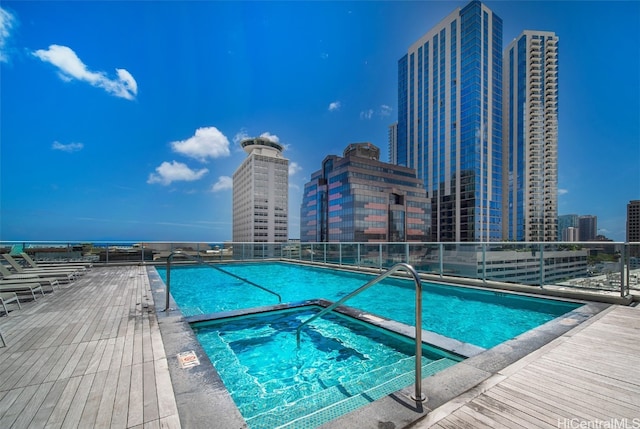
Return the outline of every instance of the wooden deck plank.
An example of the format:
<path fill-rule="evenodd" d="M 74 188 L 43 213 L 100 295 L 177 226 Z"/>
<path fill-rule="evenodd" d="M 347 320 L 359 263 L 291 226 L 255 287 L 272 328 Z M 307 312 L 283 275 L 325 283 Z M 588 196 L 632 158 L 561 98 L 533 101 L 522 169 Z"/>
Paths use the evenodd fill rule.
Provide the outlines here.
<path fill-rule="evenodd" d="M 8 428 L 12 427 L 15 421 L 36 393 L 39 387 L 37 384 L 32 386 L 28 386 L 21 390 L 20 394 L 15 399 L 8 410 L 4 413 L 0 419 L 0 428 Z"/>
<path fill-rule="evenodd" d="M 51 415 L 69 380 L 65 379 L 54 382 L 51 382 L 52 386 L 47 395 L 29 424 L 28 428 L 44 428 Z"/>
<path fill-rule="evenodd" d="M 89 355 L 92 351 L 92 348 L 96 346 L 85 342 L 83 343 L 79 343 L 73 353 L 73 355 L 69 356 L 62 370 L 58 376 L 60 378 L 69 378 L 73 376 L 75 370 L 79 363 L 82 359 L 85 354 L 87 349 L 89 348 Z M 75 374 L 78 376 L 82 374 Z"/>
<path fill-rule="evenodd" d="M 640 415 L 640 374 L 636 370 L 640 363 L 640 310 L 636 308 L 612 306 L 589 323 L 565 334 L 546 346 L 501 371 L 505 378 L 487 389 L 467 399 L 467 403 L 461 407 L 450 407 L 450 414 L 446 415 L 446 404 L 431 413 L 439 417 L 426 420 L 425 424 L 414 425 L 416 429 L 431 427 L 524 427 L 556 427 L 589 422 L 635 421 Z"/>
<path fill-rule="evenodd" d="M 112 367 L 107 373 L 107 374 L 102 391 L 94 425 L 94 429 L 106 429 L 110 427 L 113 414 L 122 411 L 120 410 L 114 409 L 114 405 L 117 391 L 119 376 L 119 367 Z"/>
<path fill-rule="evenodd" d="M 558 417 L 558 413 L 548 409 L 548 407 L 544 407 L 535 402 L 531 401 L 526 397 L 512 390 L 507 389 L 503 386 L 497 386 L 484 393 L 486 396 L 511 404 L 520 411 L 528 414 L 538 419 L 548 426 L 552 426 L 557 425 Z"/>
<path fill-rule="evenodd" d="M 144 422 L 144 407 L 143 384 L 143 364 L 141 363 L 131 365 L 131 382 L 129 390 L 129 401 L 127 426 L 132 427 L 130 426 L 142 425 Z"/>
<path fill-rule="evenodd" d="M 627 383 L 621 382 L 612 382 L 610 378 L 604 377 L 600 374 L 588 373 L 585 371 L 579 371 L 573 374 L 578 374 L 578 376 L 572 375 L 567 375 L 562 369 L 557 367 L 553 368 L 537 364 L 531 364 L 530 369 L 533 373 L 543 375 L 546 377 L 555 379 L 559 383 L 567 387 L 581 389 L 593 396 L 627 405 L 631 404 L 637 398 L 637 394 L 640 393 L 640 387 L 634 391 L 626 388 Z M 636 404 L 635 408 L 640 412 L 640 404 Z"/>
<path fill-rule="evenodd" d="M 107 344 L 107 340 L 94 340 L 98 343 L 95 350 L 89 361 L 85 371 L 85 374 L 89 373 L 93 373 L 97 372 L 103 357 Z"/>
<path fill-rule="evenodd" d="M 145 423 L 151 421 L 159 419 L 159 415 L 157 391 L 155 370 L 153 361 L 142 363 L 143 371 L 143 387 L 144 385 L 143 394 L 143 414 Z"/>
<path fill-rule="evenodd" d="M 47 375 L 43 381 L 55 381 L 59 379 L 62 373 L 69 363 L 69 359 L 73 356 L 76 350 L 81 344 L 68 344 L 67 347 L 63 348 L 63 351 L 60 357 L 51 370 Z"/>
<path fill-rule="evenodd" d="M 180 420 L 178 415 L 177 413 L 160 419 L 160 428 L 163 429 L 180 429 L 181 427 Z"/>
<path fill-rule="evenodd" d="M 47 420 L 46 427 L 61 427 L 64 421 L 82 378 L 82 377 L 69 378 L 65 386 Z"/>
<path fill-rule="evenodd" d="M 131 382 L 131 374 L 132 366 L 124 366 L 120 369 L 114 404 L 114 412 L 112 415 L 111 428 L 126 428 L 128 419 L 129 409 L 129 394 Z"/>
<path fill-rule="evenodd" d="M 10 410 L 12 406 L 24 389 L 23 388 L 8 390 L 5 394 L 0 401 L 0 419 L 2 419 L 5 414 Z"/>
<path fill-rule="evenodd" d="M 539 419 L 534 415 L 522 411 L 511 401 L 482 394 L 482 395 L 472 402 L 483 408 L 487 412 L 513 423 L 525 428 L 535 428 L 533 427 L 543 428 L 547 426 L 546 423 Z M 500 422 L 495 417 L 493 420 Z"/>
<path fill-rule="evenodd" d="M 20 361 L 20 366 L 16 367 L 9 377 L 7 377 L 3 383 L 5 387 L 10 389 L 15 387 L 24 376 L 28 376 L 32 368 L 43 355 L 46 350 L 42 349 L 40 350 L 35 350 L 25 359 Z"/>
<path fill-rule="evenodd" d="M 94 428 L 100 404 L 108 373 L 107 371 L 103 371 L 96 373 L 90 390 L 82 411 L 78 426 L 80 428 Z"/>
<path fill-rule="evenodd" d="M 155 371 L 157 392 L 158 398 L 157 398 L 159 413 L 161 419 L 169 416 L 178 414 L 177 406 L 171 383 L 171 381 L 167 359 L 163 358 L 155 361 Z"/>
<path fill-rule="evenodd" d="M 69 406 L 65 417 L 62 426 L 63 429 L 75 428 L 79 427 L 79 422 L 86 404 L 87 404 L 89 394 L 95 378 L 96 373 L 91 373 L 80 377 L 80 382 Z"/>
<path fill-rule="evenodd" d="M 13 426 L 17 428 L 25 428 L 29 426 L 40 407 L 47 397 L 51 389 L 54 385 L 54 382 L 34 385 L 37 389 L 29 402 L 20 413 Z"/>
<path fill-rule="evenodd" d="M 66 347 L 62 346 L 55 347 L 49 348 L 49 354 L 44 364 L 40 370 L 35 373 L 33 377 L 29 382 L 31 384 L 38 384 L 43 383 L 58 362 L 66 351 Z"/>

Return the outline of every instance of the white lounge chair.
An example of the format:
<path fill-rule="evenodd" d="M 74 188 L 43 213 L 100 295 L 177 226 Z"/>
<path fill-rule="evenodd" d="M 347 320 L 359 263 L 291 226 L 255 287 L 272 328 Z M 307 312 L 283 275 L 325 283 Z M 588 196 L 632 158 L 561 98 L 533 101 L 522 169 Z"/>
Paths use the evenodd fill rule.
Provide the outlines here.
<path fill-rule="evenodd" d="M 32 259 L 27 253 L 21 251 L 20 255 L 28 265 L 32 268 L 82 268 L 88 270 L 92 268 L 93 264 L 89 262 L 83 263 L 85 262 L 37 262 Z"/>
<path fill-rule="evenodd" d="M 23 272 L 22 273 L 12 272 L 8 270 L 5 266 L 0 263 L 0 274 L 2 275 L 2 279 L 12 280 L 17 279 L 31 279 L 35 281 L 39 279 L 47 279 L 54 278 L 60 281 L 64 281 L 68 283 L 74 280 L 74 273 L 70 272 L 63 272 L 61 273 L 52 271 L 42 272 L 31 272 L 27 273 Z"/>
<path fill-rule="evenodd" d="M 51 277 L 35 277 L 33 278 L 28 278 L 0 279 L 0 285 L 13 285 L 15 284 L 20 285 L 20 284 L 37 283 L 43 286 L 47 286 L 51 288 L 51 291 L 53 291 L 55 287 L 60 288 L 59 278 Z"/>
<path fill-rule="evenodd" d="M 72 273 L 76 276 L 82 275 L 86 269 L 82 267 L 83 268 L 73 268 L 75 267 L 67 268 L 30 268 L 24 267 L 20 264 L 10 255 L 5 253 L 1 255 L 11 266 L 17 273 L 26 274 L 26 273 L 55 272 L 67 272 Z"/>
<path fill-rule="evenodd" d="M 37 299 L 35 292 L 40 292 L 44 297 L 44 291 L 41 285 L 37 283 L 29 283 L 25 284 L 5 285 L 0 285 L 0 292 L 15 292 L 16 294 L 20 294 L 31 295 L 34 301 Z"/>

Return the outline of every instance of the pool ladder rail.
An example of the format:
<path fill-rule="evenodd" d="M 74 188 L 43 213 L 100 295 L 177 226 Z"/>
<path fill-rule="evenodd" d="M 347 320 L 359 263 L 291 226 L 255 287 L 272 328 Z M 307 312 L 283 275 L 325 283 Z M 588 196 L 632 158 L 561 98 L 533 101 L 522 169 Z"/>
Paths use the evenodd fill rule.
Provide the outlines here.
<path fill-rule="evenodd" d="M 411 398 L 416 401 L 424 402 L 427 399 L 422 392 L 422 368 L 421 364 L 422 360 L 422 286 L 420 278 L 415 269 L 410 265 L 406 263 L 398 263 L 385 272 L 381 274 L 362 286 L 345 296 L 339 300 L 303 322 L 297 327 L 296 334 L 297 347 L 300 348 L 301 329 L 312 321 L 332 311 L 346 301 L 385 279 L 398 271 L 403 270 L 410 274 L 414 279 L 416 291 L 415 298 L 415 385 L 414 394 Z"/>
<path fill-rule="evenodd" d="M 202 259 L 195 257 L 181 251 L 172 251 L 167 258 L 166 271 L 166 278 L 165 311 L 170 311 L 170 293 L 171 263 L 175 255 L 179 255 L 203 265 L 207 266 L 239 280 L 273 295 L 278 298 L 278 303 L 282 303 L 282 299 L 279 294 L 269 289 L 223 269 L 215 265 L 202 260 Z"/>

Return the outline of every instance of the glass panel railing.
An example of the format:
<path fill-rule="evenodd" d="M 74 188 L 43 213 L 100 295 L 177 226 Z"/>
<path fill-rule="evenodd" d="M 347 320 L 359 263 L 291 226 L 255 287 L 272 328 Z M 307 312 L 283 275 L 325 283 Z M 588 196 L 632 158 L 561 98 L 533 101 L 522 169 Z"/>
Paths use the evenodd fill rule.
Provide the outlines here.
<path fill-rule="evenodd" d="M 18 254 L 24 251 L 36 261 L 90 261 L 95 264 L 164 263 L 171 252 L 179 250 L 208 262 L 251 261 L 270 259 L 285 259 L 359 267 L 381 270 L 400 262 L 411 264 L 420 273 L 526 285 L 545 288 L 553 287 L 589 290 L 623 295 L 640 292 L 640 243 L 604 242 L 568 242 L 540 243 L 508 242 L 474 243 L 310 243 L 293 241 L 285 243 L 128 242 L 46 241 L 0 241 L 0 252 Z"/>

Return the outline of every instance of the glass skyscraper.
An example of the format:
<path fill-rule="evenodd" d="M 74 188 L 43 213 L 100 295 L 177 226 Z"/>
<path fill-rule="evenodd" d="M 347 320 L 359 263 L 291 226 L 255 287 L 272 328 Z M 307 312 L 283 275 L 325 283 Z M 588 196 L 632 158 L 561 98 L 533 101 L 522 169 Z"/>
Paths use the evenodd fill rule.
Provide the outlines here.
<path fill-rule="evenodd" d="M 504 100 L 503 117 L 504 133 L 503 137 L 504 195 L 505 202 L 503 214 L 504 239 L 518 241 L 556 241 L 558 237 L 558 213 L 557 205 L 558 167 L 557 145 L 558 141 L 558 38 L 553 32 L 541 31 L 525 31 L 511 43 L 504 52 Z"/>
<path fill-rule="evenodd" d="M 472 242 L 497 241 L 502 239 L 502 62 L 502 20 L 481 2 L 473 1 L 461 9 L 456 9 L 411 46 L 398 63 L 398 105 L 397 150 L 394 154 L 398 164 L 415 169 L 418 178 L 424 181 L 427 195 L 432 200 L 432 241 Z"/>
<path fill-rule="evenodd" d="M 386 163 L 379 161 L 379 148 L 370 143 L 353 143 L 345 149 L 342 157 L 331 155 L 324 159 L 321 169 L 313 173 L 309 182 L 305 184 L 300 219 L 300 241 L 307 242 L 419 242 L 429 241 L 430 233 L 430 205 L 421 181 L 415 177 L 415 171 L 409 168 Z"/>

